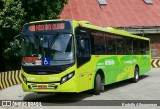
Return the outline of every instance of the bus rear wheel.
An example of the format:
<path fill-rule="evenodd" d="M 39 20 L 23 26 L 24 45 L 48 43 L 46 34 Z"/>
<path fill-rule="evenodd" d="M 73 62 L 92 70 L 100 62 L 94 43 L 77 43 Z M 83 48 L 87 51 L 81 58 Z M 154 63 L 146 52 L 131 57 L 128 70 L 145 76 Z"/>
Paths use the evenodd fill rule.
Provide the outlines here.
<path fill-rule="evenodd" d="M 134 78 L 133 76 L 132 82 L 134 83 L 138 82 L 139 78 L 139 71 L 138 67 L 135 67 L 134 74 Z"/>
<path fill-rule="evenodd" d="M 102 79 L 100 75 L 101 74 L 97 74 L 95 78 L 94 85 L 94 93 L 95 95 L 99 95 L 102 89 Z"/>

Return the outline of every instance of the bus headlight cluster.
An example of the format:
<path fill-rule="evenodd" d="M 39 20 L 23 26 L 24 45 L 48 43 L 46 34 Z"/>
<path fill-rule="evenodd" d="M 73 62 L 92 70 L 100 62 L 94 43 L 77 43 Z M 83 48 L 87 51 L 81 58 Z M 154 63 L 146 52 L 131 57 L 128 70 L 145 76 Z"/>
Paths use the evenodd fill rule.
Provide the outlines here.
<path fill-rule="evenodd" d="M 27 84 L 27 80 L 25 76 L 22 74 L 21 76 L 25 84 Z"/>
<path fill-rule="evenodd" d="M 75 73 L 76 72 L 71 72 L 73 73 L 70 73 L 66 75 L 61 78 L 61 84 L 65 83 L 67 81 L 73 77 Z"/>

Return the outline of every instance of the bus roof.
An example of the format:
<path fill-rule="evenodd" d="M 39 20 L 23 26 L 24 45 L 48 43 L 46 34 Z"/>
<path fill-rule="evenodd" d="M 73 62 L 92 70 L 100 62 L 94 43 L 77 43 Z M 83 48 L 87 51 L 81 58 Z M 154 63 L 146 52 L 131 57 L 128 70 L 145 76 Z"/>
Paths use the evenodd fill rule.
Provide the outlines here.
<path fill-rule="evenodd" d="M 134 35 L 128 32 L 123 30 L 119 30 L 111 27 L 101 27 L 93 25 L 92 24 L 87 22 L 87 23 L 84 21 L 78 21 L 79 25 L 82 27 L 89 28 L 97 30 L 111 33 L 115 34 L 120 35 L 131 37 L 138 38 L 139 39 L 150 40 L 150 39 L 145 37 Z"/>
<path fill-rule="evenodd" d="M 29 24 L 39 23 L 43 22 L 47 22 L 60 21 L 75 21 L 82 27 L 88 28 L 101 31 L 107 32 L 115 34 L 120 35 L 131 37 L 137 38 L 140 39 L 148 40 L 150 39 L 145 37 L 134 35 L 128 32 L 123 30 L 119 30 L 111 27 L 101 27 L 94 25 L 93 26 L 90 22 L 86 21 L 80 21 L 65 19 L 54 19 L 52 20 L 43 20 L 37 21 L 29 22 Z"/>
<path fill-rule="evenodd" d="M 43 20 L 30 22 L 28 23 L 31 24 L 38 23 L 47 22 L 60 21 L 65 21 L 62 19 L 55 19 L 51 20 Z"/>

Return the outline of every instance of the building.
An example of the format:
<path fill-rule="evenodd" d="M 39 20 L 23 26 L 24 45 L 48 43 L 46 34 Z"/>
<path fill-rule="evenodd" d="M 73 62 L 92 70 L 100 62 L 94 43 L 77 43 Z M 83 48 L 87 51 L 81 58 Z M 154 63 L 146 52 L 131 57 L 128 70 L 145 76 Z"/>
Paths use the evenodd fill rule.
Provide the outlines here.
<path fill-rule="evenodd" d="M 65 5 L 63 10 L 60 16 L 60 18 L 65 19 L 86 20 L 92 23 L 93 24 L 104 27 L 110 26 L 113 27 L 126 30 L 134 34 L 137 34 L 145 37 L 149 37 L 151 39 L 152 57 L 156 58 L 160 57 L 160 0 L 69 0 L 67 4 Z"/>

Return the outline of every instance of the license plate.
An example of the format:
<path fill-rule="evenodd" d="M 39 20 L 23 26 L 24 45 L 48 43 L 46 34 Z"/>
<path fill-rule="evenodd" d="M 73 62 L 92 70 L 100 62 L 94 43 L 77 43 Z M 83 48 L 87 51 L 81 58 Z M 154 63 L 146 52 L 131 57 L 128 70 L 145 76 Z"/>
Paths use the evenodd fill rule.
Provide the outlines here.
<path fill-rule="evenodd" d="M 38 89 L 47 89 L 47 86 L 45 85 L 38 85 Z"/>

